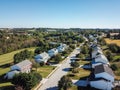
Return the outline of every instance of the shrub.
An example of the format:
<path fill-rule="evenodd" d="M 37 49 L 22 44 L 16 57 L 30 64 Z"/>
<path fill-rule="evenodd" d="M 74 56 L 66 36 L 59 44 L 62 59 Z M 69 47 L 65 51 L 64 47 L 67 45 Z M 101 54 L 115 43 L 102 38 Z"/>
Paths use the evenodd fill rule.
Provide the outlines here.
<path fill-rule="evenodd" d="M 40 76 L 38 73 L 18 73 L 20 74 L 16 74 L 13 78 L 12 81 L 12 85 L 13 83 L 16 87 L 20 87 L 24 90 L 31 90 L 38 82 L 42 80 L 41 74 Z"/>
<path fill-rule="evenodd" d="M 119 70 L 118 69 L 118 68 L 116 64 L 112 64 L 111 67 L 113 71 Z"/>
<path fill-rule="evenodd" d="M 73 70 L 72 68 L 72 73 L 79 73 L 79 69 L 75 68 Z"/>
<path fill-rule="evenodd" d="M 70 77 L 66 76 L 63 76 L 58 83 L 58 86 L 59 90 L 66 90 L 71 87 L 72 87 L 72 79 L 71 81 Z"/>
<path fill-rule="evenodd" d="M 79 63 L 75 61 L 76 62 L 71 62 L 71 66 L 74 68 L 75 68 L 79 67 Z"/>

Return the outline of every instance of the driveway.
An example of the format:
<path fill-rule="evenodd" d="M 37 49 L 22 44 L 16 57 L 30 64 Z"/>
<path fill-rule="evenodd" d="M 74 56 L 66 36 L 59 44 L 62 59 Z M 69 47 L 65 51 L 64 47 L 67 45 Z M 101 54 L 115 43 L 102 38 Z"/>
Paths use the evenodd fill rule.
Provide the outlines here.
<path fill-rule="evenodd" d="M 59 67 L 50 77 L 46 79 L 46 83 L 45 81 L 44 84 L 40 86 L 41 87 L 37 90 L 57 90 L 58 88 L 57 89 L 58 82 L 62 76 L 66 75 L 68 72 L 70 68 L 70 62 L 71 64 L 70 58 L 66 58 L 65 62 L 64 60 L 63 62 Z M 79 51 L 75 49 L 68 57 L 70 57 L 74 56 L 79 53 Z"/>

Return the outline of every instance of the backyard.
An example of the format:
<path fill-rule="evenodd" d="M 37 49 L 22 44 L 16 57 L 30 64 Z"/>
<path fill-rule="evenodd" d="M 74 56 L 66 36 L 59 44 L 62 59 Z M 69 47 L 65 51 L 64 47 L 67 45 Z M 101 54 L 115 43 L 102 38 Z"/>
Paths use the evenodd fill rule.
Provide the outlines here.
<path fill-rule="evenodd" d="M 7 73 L 10 69 L 11 64 L 9 64 L 13 62 L 13 58 L 14 54 L 15 54 L 25 49 L 19 49 L 21 50 L 13 51 L 13 52 L 1 55 L 0 56 L 0 76 L 1 76 Z M 1 81 L 0 79 L 0 90 L 2 90 L 4 87 L 4 89 L 8 87 L 9 87 L 9 88 L 13 85 L 8 81 L 3 82 L 1 78 L 3 77 L 0 77 Z M 35 47 L 31 47 L 33 48 L 25 48 L 30 51 L 34 51 L 35 49 Z"/>

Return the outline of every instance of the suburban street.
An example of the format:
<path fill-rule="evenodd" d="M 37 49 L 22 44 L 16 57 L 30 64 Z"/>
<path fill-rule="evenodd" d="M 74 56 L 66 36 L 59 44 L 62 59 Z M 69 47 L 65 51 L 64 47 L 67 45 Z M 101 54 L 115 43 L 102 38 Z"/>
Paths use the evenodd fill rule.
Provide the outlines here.
<path fill-rule="evenodd" d="M 75 49 L 68 57 L 69 58 L 65 58 L 67 59 L 65 60 L 60 64 L 62 65 L 59 65 L 58 69 L 48 78 L 47 78 L 43 84 L 42 84 L 38 90 L 57 90 L 57 86 L 58 82 L 63 75 L 66 75 L 70 67 L 70 61 L 71 63 L 70 58 L 73 57 L 80 52 L 79 49 Z"/>

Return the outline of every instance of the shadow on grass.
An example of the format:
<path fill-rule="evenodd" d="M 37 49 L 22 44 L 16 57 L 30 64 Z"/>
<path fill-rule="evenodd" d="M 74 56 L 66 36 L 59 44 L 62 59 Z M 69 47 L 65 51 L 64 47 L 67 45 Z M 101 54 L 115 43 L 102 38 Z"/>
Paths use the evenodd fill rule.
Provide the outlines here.
<path fill-rule="evenodd" d="M 6 68 L 11 66 L 11 64 L 10 63 L 6 63 L 8 64 L 0 65 L 0 68 Z"/>
<path fill-rule="evenodd" d="M 0 90 L 15 90 L 14 87 L 15 86 L 9 85 L 11 86 L 6 86 L 0 87 Z"/>
<path fill-rule="evenodd" d="M 82 77 L 78 80 L 85 80 L 90 76 L 84 76 L 85 77 Z"/>
<path fill-rule="evenodd" d="M 62 70 L 67 72 L 71 70 L 71 68 L 66 68 L 62 69 Z"/>

